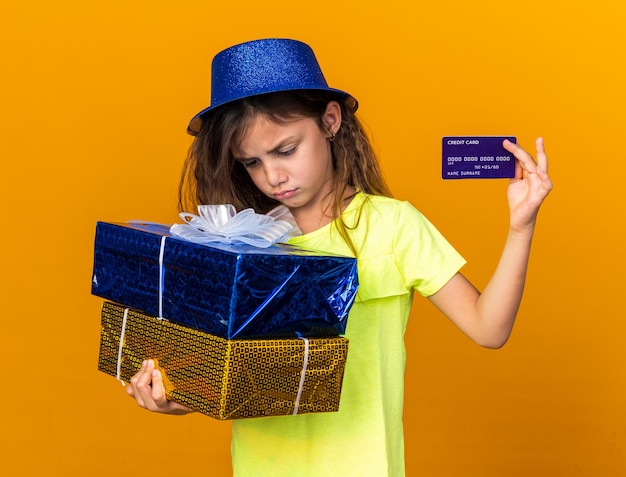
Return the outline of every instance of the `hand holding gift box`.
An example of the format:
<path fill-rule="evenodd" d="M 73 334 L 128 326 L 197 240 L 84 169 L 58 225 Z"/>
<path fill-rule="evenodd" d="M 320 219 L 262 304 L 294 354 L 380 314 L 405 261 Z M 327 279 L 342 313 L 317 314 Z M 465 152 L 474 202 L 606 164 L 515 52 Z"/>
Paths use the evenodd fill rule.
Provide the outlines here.
<path fill-rule="evenodd" d="M 315 412 L 330 412 L 338 410 L 343 377 L 348 348 L 348 340 L 342 337 L 277 339 L 247 339 L 229 340 L 175 324 L 116 304 L 105 302 L 102 309 L 101 336 L 98 369 L 105 373 L 127 382 L 140 369 L 142 361 L 148 357 L 154 358 L 163 372 L 166 396 L 171 400 L 217 419 L 236 419 L 277 415 L 291 415 Z"/>
<path fill-rule="evenodd" d="M 333 336 L 345 333 L 348 312 L 355 298 L 358 285 L 356 258 L 326 255 L 283 245 L 275 245 L 265 248 L 252 247 L 229 235 L 226 243 L 213 242 L 202 244 L 188 241 L 172 234 L 168 225 L 137 223 L 116 224 L 99 222 L 96 227 L 92 294 L 212 334 L 230 339 L 235 338 L 271 336 Z M 199 216 L 183 214 L 196 229 Z M 180 232 L 182 225 L 173 227 L 175 233 Z"/>

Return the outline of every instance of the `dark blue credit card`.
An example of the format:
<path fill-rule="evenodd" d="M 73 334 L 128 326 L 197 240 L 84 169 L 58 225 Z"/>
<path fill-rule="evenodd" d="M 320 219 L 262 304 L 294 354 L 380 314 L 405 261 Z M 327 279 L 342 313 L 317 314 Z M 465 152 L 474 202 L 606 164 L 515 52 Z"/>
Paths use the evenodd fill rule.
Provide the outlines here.
<path fill-rule="evenodd" d="M 442 138 L 442 179 L 472 179 L 495 178 L 512 178 L 515 174 L 515 157 L 503 147 L 502 143 L 506 139 L 516 144 L 516 137 L 512 136 L 447 136 Z"/>

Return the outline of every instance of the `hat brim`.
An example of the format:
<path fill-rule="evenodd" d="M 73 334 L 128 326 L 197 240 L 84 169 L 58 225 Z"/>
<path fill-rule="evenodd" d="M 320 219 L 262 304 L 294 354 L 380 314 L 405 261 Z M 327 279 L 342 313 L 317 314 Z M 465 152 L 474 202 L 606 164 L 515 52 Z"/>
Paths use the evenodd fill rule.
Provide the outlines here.
<path fill-rule="evenodd" d="M 326 91 L 337 95 L 338 99 L 342 100 L 351 111 L 355 112 L 358 108 L 358 101 L 352 96 L 344 91 L 327 87 L 323 88 L 303 88 L 283 89 L 279 90 L 273 89 L 270 91 L 261 91 L 254 94 L 248 94 L 232 98 L 227 101 L 223 101 L 219 103 L 213 104 L 197 113 L 190 121 L 187 128 L 187 133 L 195 137 L 200 131 L 203 121 L 209 113 L 219 107 L 242 99 L 276 92 L 295 91 Z"/>

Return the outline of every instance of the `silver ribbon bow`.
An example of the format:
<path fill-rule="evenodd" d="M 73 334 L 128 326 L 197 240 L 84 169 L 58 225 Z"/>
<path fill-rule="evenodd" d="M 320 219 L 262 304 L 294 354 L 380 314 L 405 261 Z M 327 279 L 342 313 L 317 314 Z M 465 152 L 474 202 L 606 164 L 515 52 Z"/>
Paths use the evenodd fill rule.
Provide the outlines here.
<path fill-rule="evenodd" d="M 277 207 L 266 214 L 256 214 L 253 209 L 246 209 L 237 213 L 234 206 L 230 204 L 223 204 L 219 205 L 198 205 L 198 215 L 183 212 L 178 215 L 186 224 L 174 224 L 170 229 L 171 235 L 199 244 L 221 243 L 232 244 L 247 244 L 255 247 L 266 248 L 276 243 L 285 241 L 291 236 L 298 234 L 299 230 L 288 208 L 282 205 Z"/>

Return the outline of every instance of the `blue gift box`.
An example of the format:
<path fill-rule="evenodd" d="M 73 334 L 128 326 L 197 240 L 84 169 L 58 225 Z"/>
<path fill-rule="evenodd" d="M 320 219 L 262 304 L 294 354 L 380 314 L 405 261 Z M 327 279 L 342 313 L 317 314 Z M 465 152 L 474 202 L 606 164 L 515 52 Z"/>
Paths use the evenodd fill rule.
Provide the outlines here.
<path fill-rule="evenodd" d="M 144 223 L 116 223 L 98 222 L 96 226 L 92 291 L 95 295 L 195 329 L 229 339 L 249 337 L 332 336 L 344 334 L 349 310 L 355 298 L 358 286 L 356 258 L 328 255 L 283 245 L 261 248 L 244 245 L 219 244 L 202 245 L 171 236 L 167 225 Z"/>

